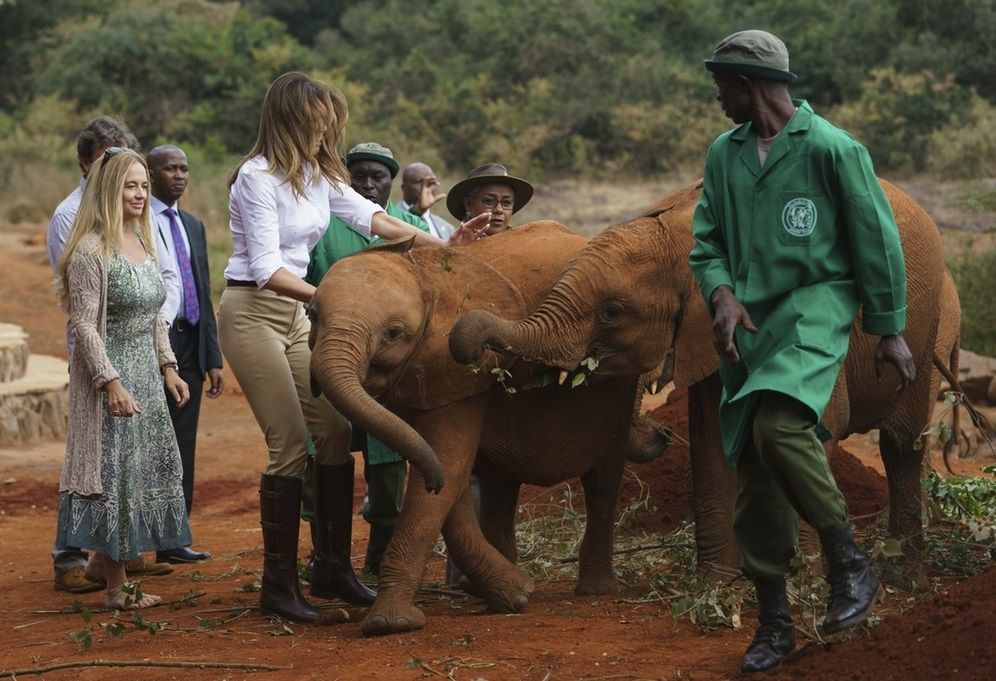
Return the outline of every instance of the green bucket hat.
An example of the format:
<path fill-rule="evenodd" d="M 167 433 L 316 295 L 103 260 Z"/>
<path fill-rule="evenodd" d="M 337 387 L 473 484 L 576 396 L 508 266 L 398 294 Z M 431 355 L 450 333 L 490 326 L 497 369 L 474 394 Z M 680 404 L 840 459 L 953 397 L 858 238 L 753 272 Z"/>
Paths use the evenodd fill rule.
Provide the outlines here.
<path fill-rule="evenodd" d="M 705 67 L 712 72 L 720 72 L 735 73 L 791 83 L 796 81 L 797 75 L 789 71 L 789 54 L 784 42 L 771 33 L 759 30 L 746 30 L 732 34 L 718 44 L 711 59 L 705 60 Z"/>
<path fill-rule="evenodd" d="M 392 179 L 396 176 L 401 167 L 390 149 L 374 142 L 365 142 L 357 145 L 350 149 L 347 154 L 345 160 L 347 168 L 354 163 L 365 160 L 371 160 L 384 164 L 389 170 Z"/>

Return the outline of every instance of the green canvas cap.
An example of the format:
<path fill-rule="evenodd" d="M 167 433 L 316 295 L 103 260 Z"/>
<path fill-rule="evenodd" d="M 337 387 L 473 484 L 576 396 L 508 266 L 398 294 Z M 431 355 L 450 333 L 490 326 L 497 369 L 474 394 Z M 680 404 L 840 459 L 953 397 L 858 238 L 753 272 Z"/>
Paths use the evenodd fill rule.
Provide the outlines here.
<path fill-rule="evenodd" d="M 368 160 L 372 160 L 384 164 L 389 170 L 392 180 L 400 170 L 400 166 L 390 149 L 374 142 L 365 142 L 357 145 L 350 149 L 346 155 L 345 162 L 347 167 L 359 161 Z"/>
<path fill-rule="evenodd" d="M 798 76 L 789 70 L 789 55 L 785 44 L 773 34 L 760 30 L 745 30 L 730 35 L 716 46 L 712 58 L 704 61 L 706 68 L 712 72 L 725 72 L 789 82 L 794 82 Z"/>

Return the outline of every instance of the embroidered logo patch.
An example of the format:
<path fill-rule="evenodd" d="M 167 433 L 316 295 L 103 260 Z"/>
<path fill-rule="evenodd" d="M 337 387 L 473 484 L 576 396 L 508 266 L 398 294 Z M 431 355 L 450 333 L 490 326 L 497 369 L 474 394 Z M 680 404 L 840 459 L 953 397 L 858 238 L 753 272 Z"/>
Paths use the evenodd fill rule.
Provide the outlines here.
<path fill-rule="evenodd" d="M 815 204 L 808 198 L 793 198 L 785 204 L 782 214 L 783 228 L 792 235 L 798 237 L 808 236 L 814 231 L 817 221 L 817 210 Z"/>

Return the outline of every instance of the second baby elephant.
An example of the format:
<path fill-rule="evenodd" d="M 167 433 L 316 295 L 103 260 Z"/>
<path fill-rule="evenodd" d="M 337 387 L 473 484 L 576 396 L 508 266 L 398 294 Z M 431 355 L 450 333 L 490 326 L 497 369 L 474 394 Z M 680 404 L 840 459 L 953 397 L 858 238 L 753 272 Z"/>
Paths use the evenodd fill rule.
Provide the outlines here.
<path fill-rule="evenodd" d="M 712 323 L 687 261 L 693 242 L 690 226 L 701 183 L 674 192 L 642 217 L 599 234 L 565 268 L 550 293 L 528 318 L 505 318 L 490 309 L 468 312 L 452 328 L 450 346 L 459 361 L 473 362 L 486 347 L 570 373 L 597 364 L 592 380 L 638 375 L 662 367 L 661 383 L 671 380 L 679 387 L 688 387 L 693 500 L 700 567 L 721 566 L 736 568 L 739 561 L 732 531 L 734 472 L 723 463 L 718 420 L 720 388 L 717 372 L 719 360 L 712 348 Z M 856 319 L 846 360 L 822 420 L 834 440 L 877 427 L 890 491 L 890 533 L 904 540 L 905 555 L 916 561 L 923 545 L 919 476 L 923 453 L 917 442 L 929 422 L 940 378 L 932 366 L 935 357 L 948 362 L 957 348 L 960 312 L 957 294 L 943 260 L 940 235 L 934 222 L 916 202 L 897 187 L 881 182 L 895 214 L 906 264 L 908 319 L 905 335 L 917 367 L 917 380 L 897 396 L 898 376 L 890 370 L 877 382 L 874 355 L 876 338 L 864 334 Z"/>
<path fill-rule="evenodd" d="M 350 421 L 401 453 L 437 454 L 446 478 L 439 495 L 428 494 L 421 471 L 412 469 L 401 515 L 381 567 L 378 596 L 361 626 L 367 636 L 421 628 L 426 618 L 413 601 L 441 528 L 453 558 L 469 580 L 471 589 L 498 611 L 520 611 L 533 589 L 533 579 L 514 565 L 514 511 L 520 484 L 549 485 L 580 476 L 585 491 L 587 525 L 579 557 L 578 593 L 608 593 L 617 587 L 612 568 L 613 525 L 619 484 L 625 459 L 637 377 L 625 376 L 577 389 L 554 383 L 527 389 L 532 375 L 528 361 L 507 359 L 487 353 L 474 373 L 451 358 L 447 339 L 452 322 L 463 312 L 479 308 L 513 318 L 525 317 L 547 293 L 562 267 L 588 242 L 557 223 L 539 221 L 463 247 L 408 250 L 396 244 L 365 251 L 335 263 L 318 287 L 311 308 L 313 382 Z M 472 468 L 481 474 L 487 541 L 475 516 L 467 484 Z"/>

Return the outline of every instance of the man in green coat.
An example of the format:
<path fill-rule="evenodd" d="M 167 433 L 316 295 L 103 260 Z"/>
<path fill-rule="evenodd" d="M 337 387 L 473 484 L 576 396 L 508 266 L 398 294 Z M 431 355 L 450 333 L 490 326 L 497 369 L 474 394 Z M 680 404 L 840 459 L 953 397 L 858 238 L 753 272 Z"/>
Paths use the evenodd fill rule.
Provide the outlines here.
<path fill-rule="evenodd" d="M 364 517 L 371 527 L 364 568 L 365 573 L 378 575 L 383 554 L 389 542 L 402 505 L 406 474 L 406 462 L 381 441 L 358 430 L 354 430 L 353 449 L 361 449 L 365 458 L 364 476 L 367 484 L 367 492 L 362 511 Z M 354 146 L 346 155 L 346 166 L 350 172 L 352 189 L 384 208 L 388 214 L 428 232 L 429 228 L 421 218 L 402 210 L 390 200 L 391 186 L 400 168 L 391 150 L 377 143 L 369 142 Z M 353 230 L 349 225 L 333 216 L 328 229 L 313 249 L 305 279 L 316 287 L 328 270 L 336 261 L 382 241 L 379 237 L 369 237 Z"/>
<path fill-rule="evenodd" d="M 830 634 L 861 623 L 871 612 L 882 588 L 854 541 L 845 501 L 831 475 L 821 441 L 829 433 L 819 424 L 847 352 L 851 325 L 861 305 L 864 332 L 881 336 L 875 357 L 879 374 L 886 362 L 897 367 L 903 390 L 915 377 L 914 361 L 902 335 L 906 320 L 906 280 L 903 256 L 894 217 L 863 145 L 815 114 L 807 102 L 790 98 L 788 85 L 795 80 L 784 43 L 769 33 L 750 29 L 724 38 L 705 65 L 713 74 L 724 113 L 740 126 L 717 137 L 707 155 L 702 194 L 693 219 L 694 246 L 689 261 L 714 319 L 714 342 L 721 359 L 720 373 L 724 388 L 720 409 L 723 445 L 728 462 L 739 470 L 734 528 L 746 575 L 757 588 L 760 626 L 743 660 L 742 671 L 753 672 L 777 667 L 794 646 L 794 629 L 784 581 L 794 554 L 799 516 L 819 531 L 831 591 L 822 631 Z"/>

